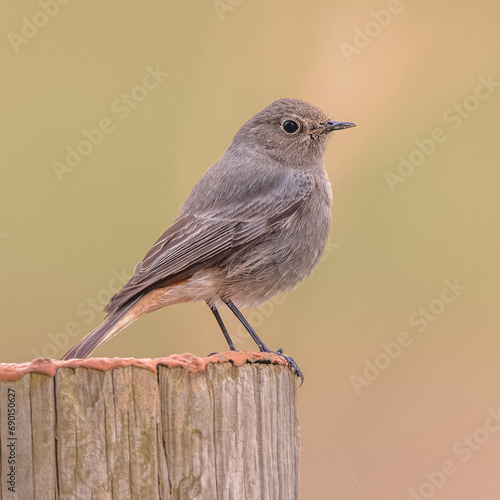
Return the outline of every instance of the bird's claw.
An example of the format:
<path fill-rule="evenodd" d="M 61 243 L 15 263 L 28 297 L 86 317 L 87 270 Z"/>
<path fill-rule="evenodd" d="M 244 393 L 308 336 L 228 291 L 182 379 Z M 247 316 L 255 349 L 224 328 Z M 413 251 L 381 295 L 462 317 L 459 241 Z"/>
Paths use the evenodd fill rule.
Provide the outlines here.
<path fill-rule="evenodd" d="M 283 355 L 283 350 L 284 349 L 280 348 L 278 350 L 274 352 L 276 354 L 285 359 L 290 367 L 292 368 L 294 372 L 301 380 L 300 386 L 299 387 L 303 384 L 304 380 L 304 376 L 302 372 L 297 364 L 293 358 L 284 354 Z"/>

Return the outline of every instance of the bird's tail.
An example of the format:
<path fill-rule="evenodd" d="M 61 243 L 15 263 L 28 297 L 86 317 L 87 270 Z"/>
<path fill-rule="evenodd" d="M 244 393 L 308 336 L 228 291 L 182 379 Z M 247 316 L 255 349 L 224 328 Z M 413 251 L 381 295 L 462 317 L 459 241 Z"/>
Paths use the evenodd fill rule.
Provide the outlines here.
<path fill-rule="evenodd" d="M 61 359 L 66 360 L 74 358 L 86 358 L 96 349 L 130 324 L 138 318 L 141 314 L 135 307 L 142 297 L 138 297 L 132 303 L 109 314 L 102 323 L 68 351 L 64 355 Z"/>

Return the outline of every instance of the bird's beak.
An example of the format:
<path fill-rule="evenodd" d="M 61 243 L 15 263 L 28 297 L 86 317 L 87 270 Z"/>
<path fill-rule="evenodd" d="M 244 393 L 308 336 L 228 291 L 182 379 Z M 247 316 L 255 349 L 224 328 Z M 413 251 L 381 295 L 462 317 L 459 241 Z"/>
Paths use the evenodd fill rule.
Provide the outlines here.
<path fill-rule="evenodd" d="M 356 126 L 355 124 L 348 122 L 339 122 L 331 120 L 330 120 L 324 124 L 324 129 L 322 129 L 326 132 L 330 132 L 336 130 L 340 130 Z"/>

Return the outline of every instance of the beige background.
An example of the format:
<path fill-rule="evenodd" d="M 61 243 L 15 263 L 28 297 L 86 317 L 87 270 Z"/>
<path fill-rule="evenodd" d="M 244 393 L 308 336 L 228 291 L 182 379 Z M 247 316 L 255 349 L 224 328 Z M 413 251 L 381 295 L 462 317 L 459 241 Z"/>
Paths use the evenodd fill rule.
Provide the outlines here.
<path fill-rule="evenodd" d="M 367 2 L 234 0 L 181 2 L 70 2 L 63 6 L 43 0 L 6 3 L 1 18 L 1 128 L 0 241 L 1 361 L 22 362 L 43 354 L 59 358 L 67 347 L 98 324 L 105 301 L 123 279 L 175 217 L 192 186 L 207 167 L 222 154 L 240 125 L 272 100 L 286 96 L 311 101 L 335 119 L 357 122 L 357 128 L 336 133 L 328 147 L 326 162 L 334 193 L 332 236 L 324 261 L 305 285 L 247 315 L 267 343 L 294 356 L 307 376 L 299 395 L 302 442 L 302 498 L 486 500 L 499 498 L 500 404 L 499 274 L 499 173 L 500 43 L 498 2 L 392 0 Z M 142 318 L 98 351 L 99 356 L 156 357 L 185 351 L 201 355 L 226 348 L 222 336 L 206 305 L 175 306 Z M 75 148 L 103 119 L 108 131 L 77 167 L 55 174 L 53 163 L 64 163 L 68 147 Z M 254 348 L 227 310 L 222 312 L 240 348 Z M 155 88 L 140 89 L 148 67 L 165 72 Z M 132 93 L 139 100 L 123 107 L 122 94 Z M 403 157 L 421 165 L 398 169 Z M 391 190 L 387 172 L 401 176 Z M 430 154 L 418 153 L 417 140 Z M 382 342 L 394 357 L 384 354 Z"/>

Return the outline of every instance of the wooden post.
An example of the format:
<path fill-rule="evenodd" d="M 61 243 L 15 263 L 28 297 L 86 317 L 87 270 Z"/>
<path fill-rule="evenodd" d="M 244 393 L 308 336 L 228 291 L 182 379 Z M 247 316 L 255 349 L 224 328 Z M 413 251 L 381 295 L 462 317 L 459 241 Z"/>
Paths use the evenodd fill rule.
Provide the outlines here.
<path fill-rule="evenodd" d="M 296 396 L 297 378 L 278 355 L 263 353 L 239 352 L 218 354 L 207 358 L 198 358 L 190 354 L 154 359 L 93 358 L 86 360 L 55 361 L 42 358 L 31 363 L 0 365 L 0 500 L 100 499 L 257 500 L 298 500 L 299 439 Z"/>

